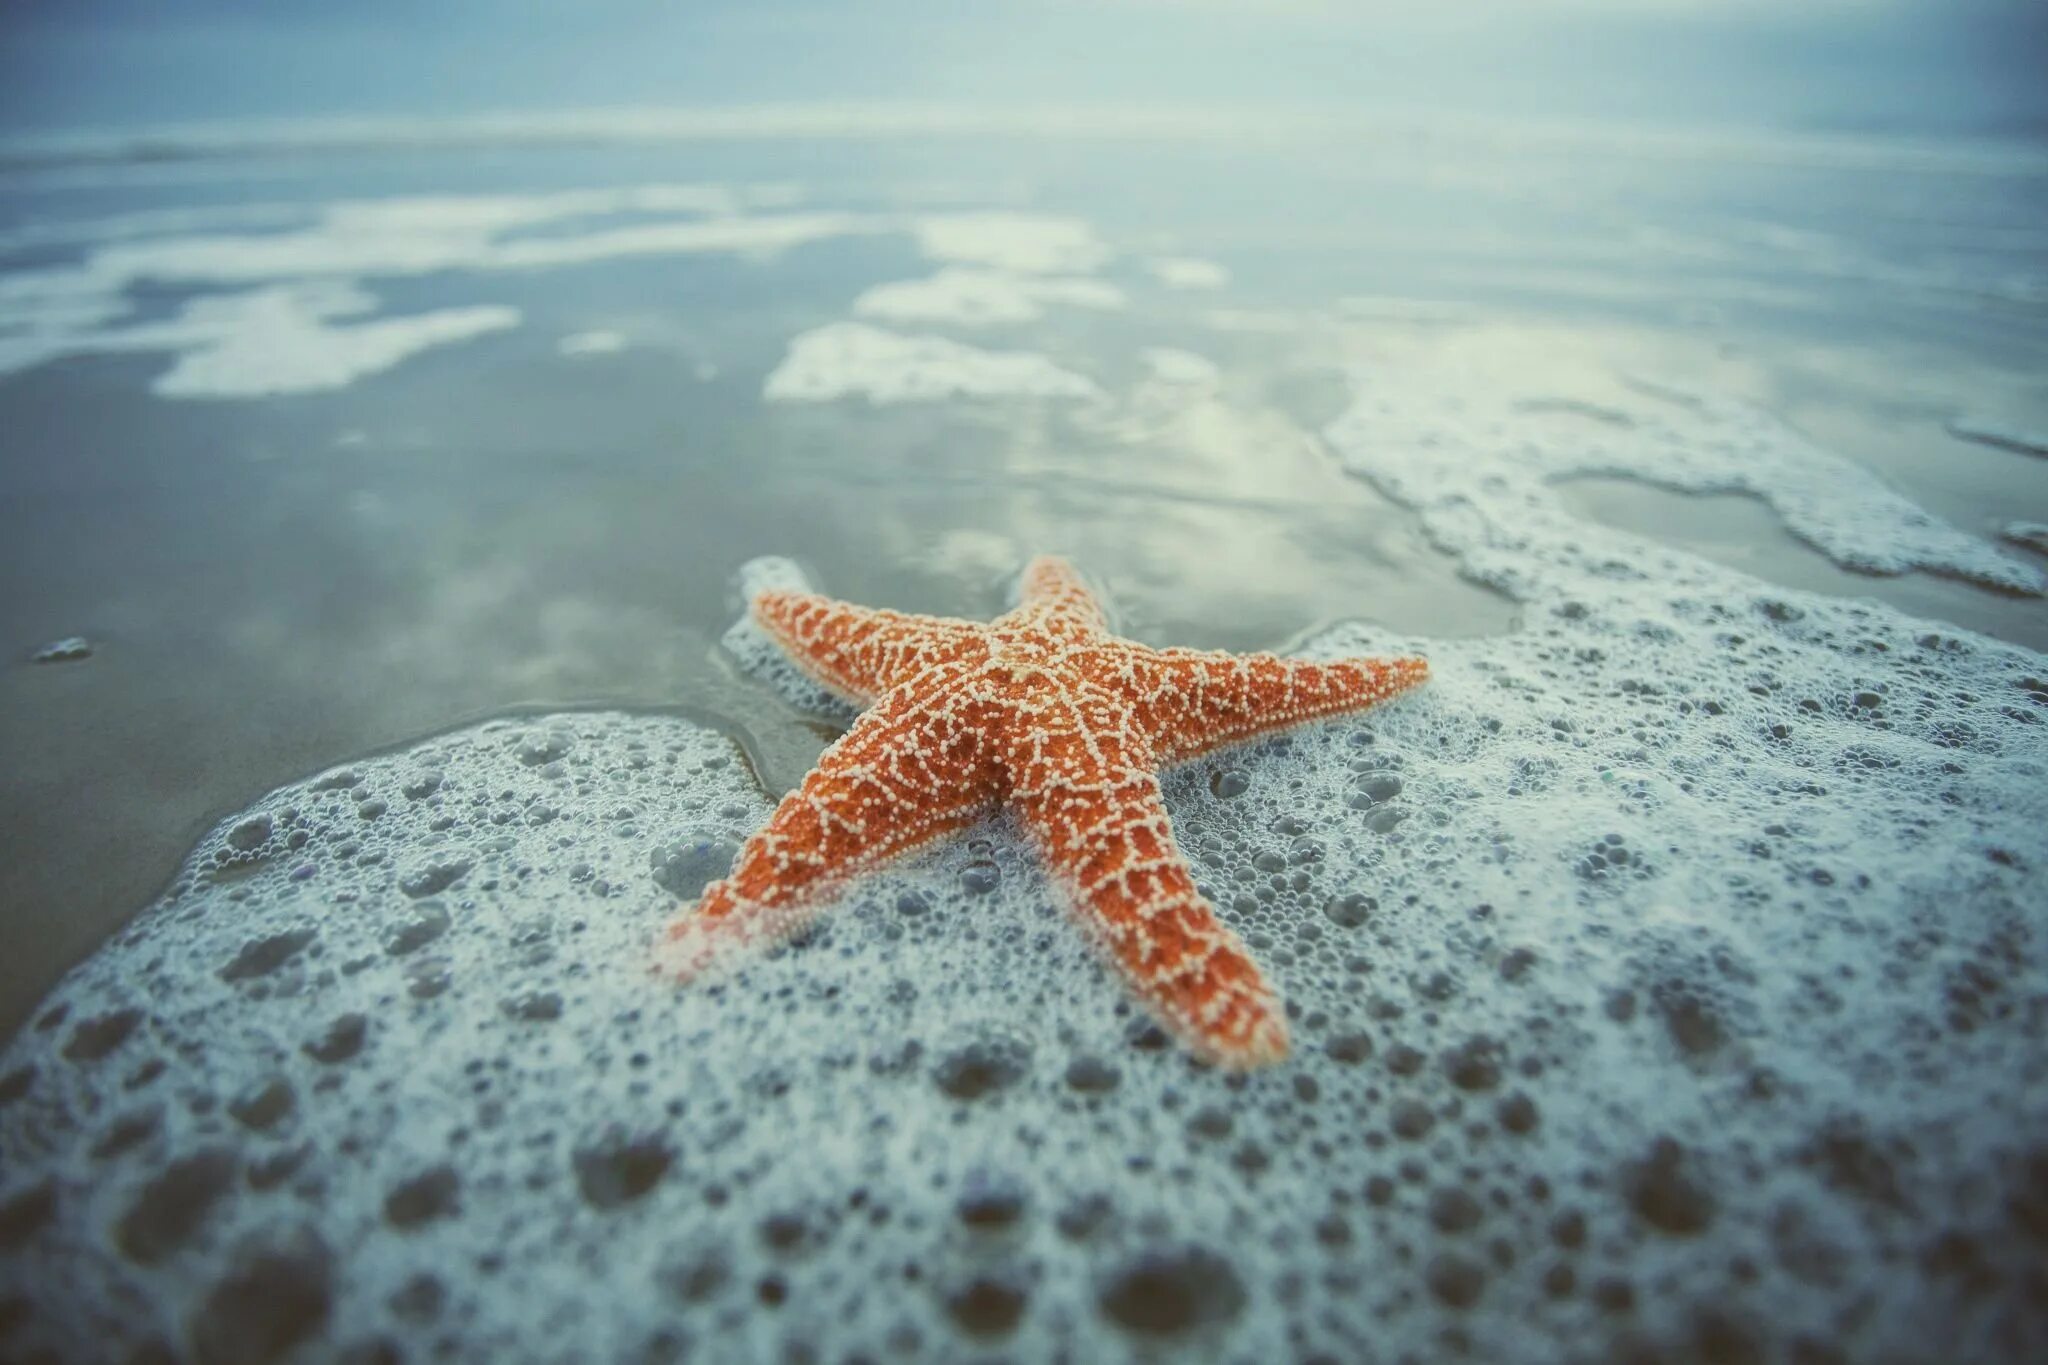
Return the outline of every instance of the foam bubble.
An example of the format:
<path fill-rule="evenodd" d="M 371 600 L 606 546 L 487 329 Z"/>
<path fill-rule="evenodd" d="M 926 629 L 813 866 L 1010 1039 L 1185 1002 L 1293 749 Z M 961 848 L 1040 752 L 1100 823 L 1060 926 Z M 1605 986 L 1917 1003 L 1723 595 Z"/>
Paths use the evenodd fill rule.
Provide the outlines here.
<path fill-rule="evenodd" d="M 936 336 L 899 333 L 848 321 L 813 329 L 794 338 L 783 361 L 764 383 L 763 396 L 772 402 L 821 402 L 861 395 L 876 404 L 938 400 L 959 397 L 982 399 L 1015 397 L 1095 399 L 1102 395 L 1093 382 L 1032 351 L 983 349 Z"/>

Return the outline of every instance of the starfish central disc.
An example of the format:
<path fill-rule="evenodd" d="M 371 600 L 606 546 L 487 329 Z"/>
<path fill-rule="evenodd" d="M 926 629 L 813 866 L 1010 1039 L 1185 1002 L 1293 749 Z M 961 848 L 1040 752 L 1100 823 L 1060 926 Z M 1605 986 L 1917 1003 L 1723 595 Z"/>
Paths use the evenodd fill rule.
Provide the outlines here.
<path fill-rule="evenodd" d="M 1283 727 L 1372 707 L 1427 678 L 1420 658 L 1352 659 L 1321 663 L 1180 649 L 1156 650 L 1111 636 L 1097 601 L 1065 561 L 1042 556 L 1025 571 L 1021 606 L 989 624 L 868 609 L 805 593 L 769 590 L 752 599 L 752 616 L 809 676 L 865 710 L 741 850 L 730 872 L 669 926 L 659 956 L 665 970 L 688 980 L 741 948 L 778 942 L 802 930 L 848 880 L 896 856 L 1008 809 L 1023 827 L 1088 934 L 1158 1019 L 1202 1057 L 1226 1065 L 1253 1066 L 1285 1056 L 1288 1040 L 1281 1004 L 1242 945 L 1204 898 L 1174 840 L 1157 775 L 1161 768 Z"/>

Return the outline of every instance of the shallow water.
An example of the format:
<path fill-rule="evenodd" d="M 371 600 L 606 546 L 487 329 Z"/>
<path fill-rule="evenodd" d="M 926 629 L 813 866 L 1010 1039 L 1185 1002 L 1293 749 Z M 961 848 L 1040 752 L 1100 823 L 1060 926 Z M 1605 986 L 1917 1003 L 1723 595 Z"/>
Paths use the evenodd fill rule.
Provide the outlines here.
<path fill-rule="evenodd" d="M 1241 1303 L 1190 1338 L 1227 1355 L 1486 1345 L 1525 1311 L 1541 1340 L 1700 1342 L 1705 1266 L 1777 1259 L 1726 1330 L 1768 1344 L 1826 1340 L 1863 1292 L 1966 1325 L 1973 1351 L 2039 1339 L 2006 1202 L 2029 1208 L 2025 1056 L 2039 1057 L 2040 727 L 2043 556 L 1996 538 L 2008 522 L 2048 520 L 2048 462 L 1951 432 L 1955 420 L 2048 429 L 2048 158 L 2022 146 L 1542 136 L 1503 128 L 1386 126 L 1340 140 L 923 139 L 274 151 L 0 171 L 0 639 L 0 806 L 5 1026 L 166 888 L 131 942 L 114 941 L 10 1056 L 9 1152 L 34 1150 L 5 1193 L 35 1265 L 118 1287 L 48 1318 L 55 1341 L 135 1295 L 139 1336 L 223 1331 L 212 1305 L 280 1215 L 254 1195 L 206 1209 L 156 1257 L 94 1247 L 92 1230 L 162 1205 L 134 1191 L 217 1148 L 247 1178 L 273 1136 L 218 1109 L 277 1072 L 302 1108 L 285 1136 L 333 1132 L 290 1197 L 325 1257 L 378 1225 L 390 1186 L 442 1168 L 463 1115 L 393 1099 L 398 1057 L 428 1055 L 451 1093 L 470 1062 L 504 1071 L 505 1129 L 457 1161 L 472 1218 L 434 1232 L 459 1257 L 539 1217 L 574 1227 L 594 1274 L 658 1252 L 658 1238 L 584 1225 L 603 1198 L 517 1194 L 522 1140 L 582 1171 L 605 1143 L 562 1117 L 611 1107 L 690 1151 L 790 1092 L 783 1131 L 828 1135 L 831 1103 L 901 1121 L 902 1145 L 798 1174 L 748 1144 L 650 1195 L 668 1220 L 725 1191 L 696 1240 L 747 1242 L 756 1219 L 870 1190 L 914 1228 L 944 1226 L 970 1187 L 1010 1181 L 1038 1220 L 1004 1243 L 850 1234 L 722 1269 L 808 1287 L 783 1327 L 727 1297 L 719 1321 L 764 1351 L 844 1318 L 877 1351 L 913 1320 L 921 1351 L 1147 1344 L 1147 1294 Z M 942 929 L 893 928 L 882 894 L 841 938 L 761 969 L 811 1014 L 647 993 L 636 953 L 675 895 L 660 849 L 741 839 L 833 731 L 725 648 L 743 562 L 782 553 L 835 596 L 911 610 L 988 617 L 1037 551 L 1082 564 L 1137 640 L 1218 648 L 1420 648 L 1437 660 L 1440 700 L 1260 758 L 1248 806 L 1208 810 L 1199 773 L 1173 788 L 1176 820 L 1219 882 L 1318 838 L 1320 867 L 1241 907 L 1276 978 L 1318 1020 L 1299 1070 L 1239 1089 L 1122 1034 L 1114 989 L 1076 945 L 1033 937 L 1047 898 L 1007 832 L 905 869 Z M 1537 1028 L 1560 1040 L 1512 1047 L 1546 1123 L 1541 1147 L 1461 1184 L 1462 1137 L 1407 1175 L 1398 1121 L 1446 1124 L 1511 1097 L 1429 1068 L 1356 1078 L 1353 1033 L 1422 1055 Z M 1442 1189 L 1526 1189 L 1588 1183 L 1600 1275 L 1639 1259 L 1638 1316 L 1544 1290 L 1545 1201 L 1512 1196 L 1485 1253 L 1456 1242 Z M 913 1077 L 976 1045 L 1024 1049 L 1009 1099 L 975 1108 L 802 1038 L 801 1022 L 921 1048 Z M 490 1350 L 551 1305 L 536 1246 L 508 1251 L 509 1279 L 437 1280 L 457 1350 Z M 638 712 L 547 721 L 577 736 L 562 774 L 518 761 L 524 723 L 406 749 L 357 782 L 262 794 L 479 719 L 600 706 Z M 391 951 L 418 863 L 456 837 L 480 894 L 450 893 L 451 959 Z M 380 1332 L 410 1275 L 410 1252 L 320 1280 L 336 1347 Z M 885 316 L 864 291 L 948 269 L 1008 271 L 977 286 L 1008 318 Z M 691 1060 L 688 1117 L 600 1058 L 627 1047 L 614 1019 L 674 1007 L 651 1032 Z M 1833 1162 L 1849 1132 L 1851 1176 L 1924 1181 L 1919 1196 L 1738 1192 L 1748 1168 Z M 495 844 L 425 826 L 404 775 L 431 761 L 492 814 Z M 297 1042 L 351 1011 L 392 1035 L 337 1085 Z M 227 831 L 291 806 L 313 842 L 220 877 Z M 707 1328 L 665 1290 L 603 1328 L 618 1351 Z M 1403 820 L 1346 803 L 1375 733 L 1409 776 Z M 502 1002 L 554 993 L 567 1040 L 505 1052 Z M 81 1147 L 130 1109 L 155 1113 L 120 1180 L 100 1181 Z M 1991 1289 L 1886 1270 L 1960 1236 Z M 215 1057 L 131 1103 L 126 1049 Z M 1326 902 L 1408 897 L 1364 945 L 1331 934 Z M 916 1262 L 932 1288 L 858 1297 L 848 1277 L 876 1258 Z M 1105 1242 L 1066 1237 L 1054 1211 L 1109 1190 L 1119 1211 Z M 721 761 L 635 786 L 630 745 Z M 1520 946 L 1555 968 L 1528 1002 L 1494 969 Z M 931 1196 L 912 1177 L 955 1124 L 972 1135 Z M 537 921 L 592 939 L 571 955 L 508 950 Z M 364 802 L 391 807 L 366 870 L 347 833 Z M 78 1022 L 138 1010 L 104 1067 Z M 436 345 L 347 330 L 444 313 Z M 983 913 L 954 864 L 995 860 L 1005 886 Z M 273 967 L 222 977 L 243 945 L 282 933 Z M 1102 1056 L 1129 1073 L 1108 1099 L 1071 1079 Z M 1063 1175 L 1031 1142 L 1048 1127 L 1088 1161 Z M 1719 1190 L 1711 1235 L 1683 1226 L 1695 1184 Z M 926 982 L 919 1009 L 868 990 L 889 973 Z M 1318 1160 L 1356 1187 L 1357 1211 L 1326 1207 Z M 1289 1292 L 1317 1325 L 1292 1338 L 1266 1309 Z M 1318 1217 L 1378 1228 L 1302 1250 Z M 1242 1104 L 1235 1143 L 1188 1119 Z M 274 288 L 273 312 L 192 313 Z M 350 1161 L 401 1132 L 392 1172 Z M 1165 1174 L 1117 1164 L 1168 1141 Z M 1601 1014 L 1639 996 L 1655 1029 Z M 71 635 L 89 658 L 29 661 Z M 630 835 L 603 803 L 631 787 Z M 1369 1313 L 1345 1282 L 1390 1285 Z"/>

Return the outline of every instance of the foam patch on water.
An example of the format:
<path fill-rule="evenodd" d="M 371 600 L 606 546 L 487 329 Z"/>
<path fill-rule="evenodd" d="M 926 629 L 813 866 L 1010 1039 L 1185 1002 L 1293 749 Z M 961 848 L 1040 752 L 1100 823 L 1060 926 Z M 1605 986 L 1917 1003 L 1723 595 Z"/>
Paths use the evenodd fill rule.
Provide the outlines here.
<path fill-rule="evenodd" d="M 1919 508 L 1857 463 L 1813 443 L 1773 416 L 1737 400 L 1668 382 L 1617 381 L 1594 363 L 1547 353 L 1543 340 L 1510 328 L 1430 328 L 1419 331 L 1386 329 L 1359 343 L 1348 366 L 1358 398 L 1326 434 L 1348 468 L 1420 511 L 1444 544 L 1461 543 L 1448 526 L 1478 516 L 1500 529 L 1498 551 L 1477 563 L 1481 577 L 1521 595 L 1529 575 L 1557 567 L 1525 553 L 1539 539 L 1558 549 L 1581 540 L 1581 567 L 1627 541 L 1589 529 L 1564 511 L 1549 483 L 1574 476 L 1620 475 L 1691 493 L 1747 493 L 1767 501 L 1792 532 L 1846 568 L 1887 575 L 1925 568 L 2032 595 L 2044 590 L 2042 573 Z M 1525 374 L 1566 373 L 1578 387 L 1536 386 Z"/>
<path fill-rule="evenodd" d="M 762 679 L 801 710 L 842 723 L 849 722 L 858 711 L 845 699 L 802 672 L 745 608 L 721 638 L 721 647 L 746 671 Z M 735 577 L 741 603 L 749 605 L 758 594 L 770 591 L 815 592 L 799 565 L 782 556 L 762 556 L 745 563 Z"/>
<path fill-rule="evenodd" d="M 1470 572 L 1518 592 L 1526 623 L 1504 639 L 1425 641 L 1349 624 L 1314 639 L 1310 655 L 1428 651 L 1436 681 L 1392 707 L 1215 755 L 1168 775 L 1168 809 L 1204 887 L 1286 996 L 1298 1051 L 1284 1066 L 1236 1077 L 1195 1065 L 1125 1002 L 1006 823 L 993 822 L 862 882 L 803 940 L 712 988 L 675 990 L 647 974 L 658 928 L 725 866 L 770 807 L 728 739 L 682 719 L 595 712 L 489 723 L 293 783 L 210 832 L 164 897 L 62 984 L 0 1061 L 0 1331 L 9 1354 L 369 1357 L 416 1342 L 471 1359 L 1218 1357 L 1224 1359 L 2029 1359 L 2048 1347 L 2038 1279 L 2048 1197 L 2041 906 L 2048 858 L 2048 668 L 2041 656 L 1859 604 L 1783 590 L 1567 517 L 1515 439 L 1416 455 L 1474 395 L 1442 392 L 1420 426 L 1391 425 L 1385 357 L 1361 365 L 1358 408 L 1330 429 L 1334 448 L 1416 508 Z M 820 695 L 742 623 L 727 646 L 801 704 Z M 788 561 L 758 561 L 740 586 L 804 585 Z"/>
<path fill-rule="evenodd" d="M 1961 439 L 2025 454 L 2048 457 L 2048 431 L 2035 431 L 1978 417 L 1957 417 L 1946 425 L 1950 433 Z"/>
<path fill-rule="evenodd" d="M 2006 524 L 2000 533 L 2008 540 L 2042 554 L 2048 554 L 2048 524 L 2036 522 L 2015 521 Z"/>
<path fill-rule="evenodd" d="M 1212 261 L 1193 257 L 1153 257 L 1145 261 L 1145 268 L 1158 282 L 1171 289 L 1184 290 L 1201 290 L 1222 288 L 1229 282 L 1229 273 L 1224 267 Z"/>
<path fill-rule="evenodd" d="M 606 225 L 564 226 L 580 219 L 636 212 L 645 196 L 567 196 L 538 199 L 397 199 L 332 205 L 311 225 L 293 231 L 171 237 L 116 245 L 94 252 L 78 271 L 95 287 L 116 292 L 140 281 L 192 284 L 229 284 L 313 277 L 407 276 L 447 270 L 494 271 L 545 268 L 629 257 L 715 253 L 767 256 L 829 237 L 884 230 L 881 220 L 841 213 L 734 214 Z"/>
<path fill-rule="evenodd" d="M 82 334 L 125 315 L 129 306 L 118 290 L 109 288 L 103 280 L 80 270 L 45 270 L 0 274 L 0 375 L 41 362 L 51 341 L 75 334 Z"/>
<path fill-rule="evenodd" d="M 29 656 L 32 663 L 47 664 L 80 661 L 90 657 L 93 652 L 91 641 L 82 636 L 70 636 L 56 640 L 33 651 Z"/>
<path fill-rule="evenodd" d="M 1044 398 L 1095 399 L 1101 396 L 1094 382 L 1062 367 L 1043 354 L 1028 351 L 983 349 L 937 336 L 903 334 L 859 323 L 841 322 L 814 329 L 794 338 L 783 361 L 764 383 L 763 397 L 779 402 L 821 402 L 860 396 L 875 404 L 936 401 L 948 399 Z"/>
<path fill-rule="evenodd" d="M 843 215 L 788 213 L 748 215 L 749 195 L 715 186 L 654 186 L 536 196 L 417 197 L 335 203 L 296 223 L 263 232 L 166 233 L 160 229 L 211 220 L 168 215 L 121 223 L 78 264 L 0 275 L 0 375 L 69 356 L 163 350 L 181 353 L 153 390 L 166 397 L 240 397 L 330 389 L 393 366 L 413 353 L 516 324 L 517 310 L 489 304 L 331 327 L 333 318 L 361 316 L 376 302 L 354 280 L 452 270 L 539 269 L 625 256 L 712 252 L 760 257 L 844 232 L 870 230 L 868 221 Z M 269 286 L 190 300 L 172 322 L 121 326 L 131 289 L 146 283 L 193 287 Z M 619 215 L 681 214 L 691 218 L 619 225 Z"/>
<path fill-rule="evenodd" d="M 1038 277 L 997 270 L 961 267 L 944 269 L 925 279 L 890 282 L 869 288 L 854 301 L 854 313 L 893 322 L 920 322 L 970 326 L 987 326 L 1031 321 L 1041 317 L 1048 305 L 1076 306 L 1101 310 L 1121 309 L 1128 302 L 1122 290 L 1103 281 L 1071 276 Z"/>
<path fill-rule="evenodd" d="M 1063 216 L 1005 211 L 973 211 L 925 216 L 911 225 L 924 255 L 933 260 L 985 266 L 1021 273 L 1057 274 L 1088 274 L 1108 262 L 1111 252 L 1085 220 Z"/>
<path fill-rule="evenodd" d="M 615 354 L 624 350 L 628 343 L 623 334 L 608 330 L 595 330 L 566 335 L 557 342 L 557 352 L 563 356 L 571 358 Z"/>
<path fill-rule="evenodd" d="M 0 231 L 0 254 L 53 246 L 71 246 L 177 233 L 208 232 L 226 228 L 274 229 L 300 226 L 308 217 L 304 207 L 286 203 L 256 203 L 248 204 L 217 204 L 140 210 L 83 218 L 62 218 L 18 223 Z"/>
<path fill-rule="evenodd" d="M 193 299 L 171 320 L 80 335 L 0 338 L 0 371 L 70 354 L 174 352 L 175 361 L 151 382 L 152 391 L 167 398 L 241 398 L 333 390 L 391 368 L 417 353 L 515 327 L 521 316 L 515 308 L 485 305 L 344 324 L 335 320 L 365 315 L 377 307 L 375 298 L 354 286 L 327 283 L 269 288 Z"/>
<path fill-rule="evenodd" d="M 910 317 L 920 306 L 965 321 L 987 312 L 1033 316 L 1046 302 L 1116 308 L 1123 296 L 1111 285 L 1069 276 L 1097 268 L 1109 254 L 1089 225 L 1077 219 L 1017 212 L 961 212 L 906 215 L 795 210 L 787 188 L 661 184 L 538 195 L 423 196 L 341 201 L 299 211 L 263 205 L 248 213 L 163 213 L 40 228 L 43 238 L 82 245 L 77 263 L 0 274 L 0 375 L 69 356 L 120 351 L 225 347 L 237 352 L 266 347 L 271 339 L 260 325 L 241 339 L 217 331 L 239 305 L 252 320 L 274 325 L 276 312 L 318 285 L 341 291 L 364 279 L 437 273 L 546 270 L 617 259 L 714 254 L 764 261 L 806 244 L 850 236 L 906 233 L 934 260 L 972 265 L 883 298 L 882 311 Z M 119 327 L 135 290 L 145 285 L 196 288 L 281 286 L 217 308 L 199 301 L 201 340 L 175 327 Z M 400 335 L 445 340 L 506 311 L 481 305 L 421 319 L 397 319 L 356 327 L 346 342 L 368 354 L 397 346 Z M 157 391 L 174 396 L 295 392 L 333 384 L 220 380 L 212 357 L 189 357 L 199 379 L 175 379 Z M 38 240 L 33 223 L 15 233 L 24 245 Z M 1052 272 L 1068 278 L 1024 279 L 1031 272 Z"/>
<path fill-rule="evenodd" d="M 243 219 L 204 214 L 123 215 L 78 265 L 24 273 L 25 278 L 60 281 L 115 294 L 140 281 L 180 284 L 246 284 L 313 277 L 400 276 L 447 270 L 514 269 L 623 255 L 700 250 L 762 249 L 866 225 L 866 220 L 837 215 L 750 212 L 754 204 L 782 205 L 787 197 L 711 185 L 656 185 L 539 195 L 414 196 L 342 201 L 301 209 L 279 222 L 280 210 L 267 210 L 264 220 L 276 225 L 265 231 L 176 231 L 178 227 L 235 225 Z M 671 218 L 621 225 L 618 218 L 671 214 Z"/>

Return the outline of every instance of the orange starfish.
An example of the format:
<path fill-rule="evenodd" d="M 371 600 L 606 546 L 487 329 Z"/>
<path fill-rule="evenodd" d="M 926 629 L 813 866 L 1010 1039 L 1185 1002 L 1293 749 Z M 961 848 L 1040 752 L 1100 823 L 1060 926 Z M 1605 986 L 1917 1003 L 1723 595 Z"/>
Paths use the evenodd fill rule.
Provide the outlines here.
<path fill-rule="evenodd" d="M 1173 837 L 1155 770 L 1275 729 L 1372 706 L 1424 680 L 1428 664 L 1419 658 L 1360 659 L 1321 663 L 1181 649 L 1156 650 L 1110 636 L 1099 604 L 1066 562 L 1042 556 L 1026 569 L 1021 606 L 990 624 L 872 610 L 805 593 L 767 590 L 752 599 L 752 615 L 810 677 L 866 709 L 742 849 L 728 877 L 708 886 L 694 909 L 671 923 L 660 952 L 663 967 L 688 980 L 733 948 L 777 942 L 798 933 L 848 878 L 1008 807 L 1067 891 L 1091 935 L 1157 1017 L 1201 1056 L 1224 1065 L 1250 1066 L 1282 1058 L 1289 1043 L 1280 1004 L 1241 944 L 1202 897 Z"/>

